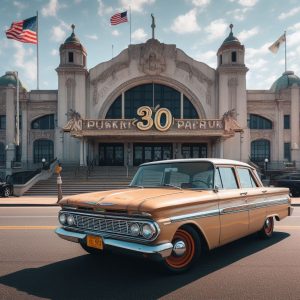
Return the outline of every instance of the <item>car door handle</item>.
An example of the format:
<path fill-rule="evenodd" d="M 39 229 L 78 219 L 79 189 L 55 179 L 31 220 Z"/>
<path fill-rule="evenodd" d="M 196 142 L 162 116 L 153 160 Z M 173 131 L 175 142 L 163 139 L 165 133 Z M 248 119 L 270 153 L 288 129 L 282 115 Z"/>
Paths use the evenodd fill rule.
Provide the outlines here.
<path fill-rule="evenodd" d="M 240 195 L 243 196 L 247 195 L 247 192 L 241 192 Z"/>
<path fill-rule="evenodd" d="M 266 193 L 267 191 L 268 190 L 263 190 L 262 193 Z"/>

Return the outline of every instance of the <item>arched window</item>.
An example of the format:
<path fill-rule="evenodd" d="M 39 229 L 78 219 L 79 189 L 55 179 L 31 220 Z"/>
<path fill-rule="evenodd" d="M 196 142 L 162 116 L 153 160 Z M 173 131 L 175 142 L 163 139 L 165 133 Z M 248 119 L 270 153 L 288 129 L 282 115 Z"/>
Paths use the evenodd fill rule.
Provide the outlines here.
<path fill-rule="evenodd" d="M 45 158 L 46 162 L 48 162 L 48 163 L 54 159 L 54 146 L 53 141 L 49 140 L 41 139 L 37 140 L 35 140 L 33 144 L 33 156 L 34 163 L 41 163 L 43 158 Z"/>
<path fill-rule="evenodd" d="M 50 114 L 38 118 L 33 121 L 32 121 L 31 125 L 31 129 L 44 129 L 42 130 L 50 129 L 54 129 L 54 114 Z"/>
<path fill-rule="evenodd" d="M 255 162 L 264 162 L 265 158 L 267 158 L 270 162 L 270 141 L 264 139 L 261 139 L 251 142 L 251 160 Z"/>
<path fill-rule="evenodd" d="M 250 114 L 250 129 L 272 129 L 272 121 L 271 121 L 268 119 L 258 115 L 252 114 Z"/>
<path fill-rule="evenodd" d="M 158 105 L 162 108 L 166 108 L 170 110 L 174 118 L 181 119 L 181 93 L 173 88 L 161 84 L 157 84 L 149 83 L 150 84 L 145 84 L 134 87 L 128 90 L 124 94 L 124 114 L 126 119 L 137 118 L 137 109 L 142 106 L 158 107 Z M 107 112 L 106 119 L 117 119 L 121 118 L 122 114 L 122 105 L 121 94 L 113 103 Z M 188 98 L 184 94 L 183 105 L 183 114 L 184 118 L 190 119 L 199 118 L 198 114 L 195 108 Z"/>
<path fill-rule="evenodd" d="M 107 119 L 121 119 L 122 117 L 122 109 L 121 94 L 114 102 L 110 107 L 107 113 L 106 118 Z"/>
<path fill-rule="evenodd" d="M 6 161 L 6 154 L 5 145 L 2 143 L 0 143 L 0 165 L 3 166 L 5 165 Z"/>

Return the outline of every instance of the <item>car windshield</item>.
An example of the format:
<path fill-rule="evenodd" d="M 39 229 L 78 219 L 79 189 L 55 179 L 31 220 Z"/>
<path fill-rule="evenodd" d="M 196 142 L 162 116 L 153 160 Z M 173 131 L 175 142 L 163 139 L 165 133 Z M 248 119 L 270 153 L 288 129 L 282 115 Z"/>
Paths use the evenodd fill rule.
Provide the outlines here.
<path fill-rule="evenodd" d="M 139 168 L 130 185 L 132 187 L 161 187 L 185 189 L 212 189 L 214 185 L 213 179 L 214 177 L 214 167 L 212 163 L 203 161 L 204 162 L 184 162 L 164 163 L 144 165 Z"/>

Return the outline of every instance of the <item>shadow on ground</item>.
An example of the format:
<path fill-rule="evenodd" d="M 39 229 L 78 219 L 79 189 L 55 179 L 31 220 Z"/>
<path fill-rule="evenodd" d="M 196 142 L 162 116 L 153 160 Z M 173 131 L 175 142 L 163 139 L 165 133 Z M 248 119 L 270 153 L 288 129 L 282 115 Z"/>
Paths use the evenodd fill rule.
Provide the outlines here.
<path fill-rule="evenodd" d="M 225 267 L 250 255 L 260 251 L 280 242 L 290 235 L 282 232 L 274 232 L 273 238 L 269 240 L 260 240 L 256 235 L 252 235 L 212 251 L 205 255 L 195 268 L 186 273 L 178 275 L 167 275 L 158 271 L 157 264 L 151 261 L 122 255 L 109 255 L 102 258 L 91 255 L 85 255 L 33 269 L 26 269 L 1 277 L 0 278 L 0 284 L 6 285 L 35 296 L 53 299 L 150 299 L 156 299 L 184 286 L 209 274 Z"/>

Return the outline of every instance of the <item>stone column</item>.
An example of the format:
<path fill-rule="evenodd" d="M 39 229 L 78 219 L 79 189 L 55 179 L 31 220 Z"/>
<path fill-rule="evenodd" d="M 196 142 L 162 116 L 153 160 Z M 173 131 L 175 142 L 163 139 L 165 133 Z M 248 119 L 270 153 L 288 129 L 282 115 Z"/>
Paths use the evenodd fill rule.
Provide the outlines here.
<path fill-rule="evenodd" d="M 80 138 L 80 166 L 86 166 L 86 149 L 87 151 L 86 143 L 83 137 L 81 140 Z"/>
<path fill-rule="evenodd" d="M 23 108 L 22 113 L 22 140 L 21 138 L 22 144 L 21 143 L 22 149 L 22 156 L 21 161 L 24 163 L 28 162 L 27 161 L 27 146 L 28 138 L 27 117 L 27 109 L 25 108 Z"/>
<path fill-rule="evenodd" d="M 13 87 L 8 87 L 6 90 L 6 175 L 7 175 L 11 174 L 12 170 L 11 169 L 11 161 L 14 160 L 15 154 L 15 123 L 15 109 L 14 94 L 15 88 Z"/>
<path fill-rule="evenodd" d="M 300 159 L 299 156 L 299 104 L 299 88 L 296 86 L 292 86 L 291 91 L 291 120 L 290 125 L 291 123 L 291 157 L 293 161 L 297 161 Z"/>

